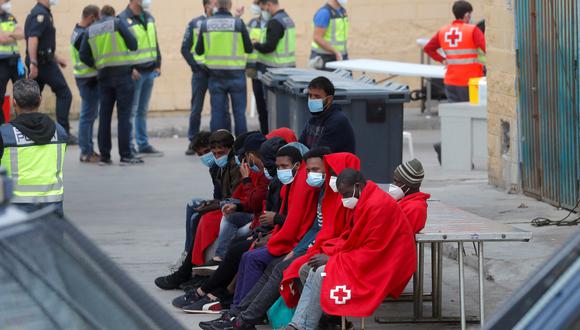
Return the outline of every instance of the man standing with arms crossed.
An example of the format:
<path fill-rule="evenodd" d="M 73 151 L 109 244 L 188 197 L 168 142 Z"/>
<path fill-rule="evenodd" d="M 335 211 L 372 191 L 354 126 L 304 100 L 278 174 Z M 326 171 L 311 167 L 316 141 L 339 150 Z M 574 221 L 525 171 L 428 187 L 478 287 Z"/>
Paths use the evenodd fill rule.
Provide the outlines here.
<path fill-rule="evenodd" d="M 261 73 L 265 73 L 268 68 L 284 68 L 295 67 L 296 33 L 295 24 L 288 14 L 280 6 L 278 0 L 257 0 L 262 10 L 262 15 L 263 19 L 267 20 L 266 33 L 263 34 L 260 42 L 254 42 L 254 48 L 259 53 L 258 60 L 258 69 Z M 260 113 L 260 120 L 262 131 L 268 132 L 268 114 L 266 110 L 265 114 Z M 259 88 L 264 89 L 259 79 L 254 85 L 254 89 Z"/>
<path fill-rule="evenodd" d="M 189 122 L 188 136 L 190 143 L 186 151 L 186 155 L 191 156 L 196 154 L 193 145 L 193 140 L 200 130 L 201 120 L 201 116 L 208 86 L 209 75 L 207 67 L 205 67 L 205 59 L 203 55 L 196 55 L 195 48 L 198 42 L 199 31 L 203 22 L 209 17 L 213 15 L 217 0 L 202 0 L 204 11 L 204 15 L 197 17 L 190 21 L 186 29 L 182 43 L 181 50 L 181 54 L 192 70 L 192 76 L 191 85 L 192 89 L 191 110 Z"/>
<path fill-rule="evenodd" d="M 158 157 L 163 156 L 163 153 L 157 150 L 149 144 L 147 130 L 147 115 L 155 78 L 159 77 L 161 73 L 161 55 L 158 42 L 155 19 L 149 12 L 152 0 L 130 0 L 128 7 L 124 11 L 119 14 L 119 19 L 127 24 L 138 41 L 138 48 L 136 53 L 132 55 L 134 67 L 132 73 L 132 77 L 135 83 L 135 92 L 132 107 L 132 121 L 131 142 L 133 139 L 133 131 L 136 144 L 136 150 L 132 142 L 131 143 L 132 151 L 137 153 L 141 156 Z"/>
<path fill-rule="evenodd" d="M 119 151 L 121 158 L 120 162 L 121 166 L 143 164 L 142 160 L 134 156 L 130 147 L 131 109 L 134 93 L 134 83 L 131 76 L 133 55 L 129 52 L 137 50 L 137 41 L 129 29 L 125 21 L 109 16 L 104 16 L 99 20 L 90 26 L 86 35 L 81 44 L 80 53 L 80 58 L 83 63 L 98 69 L 100 108 L 99 132 L 98 136 L 99 148 L 101 154 L 100 165 L 111 165 L 111 123 L 113 111 L 116 102 L 118 121 L 118 137 Z"/>
<path fill-rule="evenodd" d="M 64 128 L 69 136 L 69 144 L 77 144 L 77 138 L 70 134 L 69 114 L 72 101 L 72 94 L 60 69 L 66 67 L 66 61 L 56 54 L 56 30 L 54 24 L 51 8 L 57 4 L 58 0 L 38 0 L 35 6 L 27 17 L 25 25 L 25 35 L 27 46 L 27 55 L 26 62 L 29 68 L 29 78 L 37 81 L 42 92 L 45 85 L 49 85 L 56 96 L 56 114 L 58 123 Z"/>
<path fill-rule="evenodd" d="M 314 64 L 315 68 L 324 69 L 327 62 L 348 60 L 347 44 L 349 32 L 349 19 L 346 12 L 345 6 L 348 0 L 329 0 L 327 4 L 318 10 L 314 18 L 314 32 L 311 55 L 311 63 L 316 62 L 320 62 Z"/>

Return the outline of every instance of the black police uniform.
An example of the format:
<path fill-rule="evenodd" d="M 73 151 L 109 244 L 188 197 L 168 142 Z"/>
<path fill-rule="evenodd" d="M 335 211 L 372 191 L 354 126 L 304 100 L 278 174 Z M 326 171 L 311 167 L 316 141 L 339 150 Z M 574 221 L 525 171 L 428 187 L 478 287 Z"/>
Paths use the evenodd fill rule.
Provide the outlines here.
<path fill-rule="evenodd" d="M 7 84 L 10 81 L 14 82 L 20 78 L 18 71 L 18 65 L 20 58 L 19 52 L 14 54 L 10 54 L 0 55 L 0 109 L 2 109 L 4 102 L 4 97 L 6 93 Z M 14 16 L 5 12 L 0 15 L 0 22 L 7 22 L 11 21 L 15 24 L 18 24 Z M 0 124 L 5 123 L 5 119 L 2 111 L 0 111 Z"/>
<path fill-rule="evenodd" d="M 38 73 L 36 80 L 42 90 L 45 85 L 49 85 L 56 96 L 56 114 L 58 123 L 69 133 L 70 131 L 69 118 L 69 114 L 72 101 L 72 94 L 60 69 L 54 58 L 56 47 L 56 32 L 52 15 L 50 9 L 39 3 L 32 10 L 26 19 L 25 26 L 25 36 L 27 43 L 30 37 L 37 37 L 39 41 L 37 51 Z M 27 46 L 26 59 L 26 64 L 30 69 L 30 58 Z"/>

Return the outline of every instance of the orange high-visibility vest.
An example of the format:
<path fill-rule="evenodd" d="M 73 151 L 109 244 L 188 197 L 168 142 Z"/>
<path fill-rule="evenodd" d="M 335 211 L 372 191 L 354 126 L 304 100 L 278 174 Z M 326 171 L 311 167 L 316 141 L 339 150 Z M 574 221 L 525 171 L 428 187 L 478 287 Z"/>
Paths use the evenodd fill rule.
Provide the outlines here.
<path fill-rule="evenodd" d="M 473 33 L 476 26 L 469 24 L 455 22 L 442 28 L 438 33 L 439 41 L 441 47 L 445 53 L 448 65 L 444 82 L 446 85 L 461 86 L 468 86 L 470 78 L 483 77 L 483 67 L 478 58 L 478 51 L 473 39 Z"/>

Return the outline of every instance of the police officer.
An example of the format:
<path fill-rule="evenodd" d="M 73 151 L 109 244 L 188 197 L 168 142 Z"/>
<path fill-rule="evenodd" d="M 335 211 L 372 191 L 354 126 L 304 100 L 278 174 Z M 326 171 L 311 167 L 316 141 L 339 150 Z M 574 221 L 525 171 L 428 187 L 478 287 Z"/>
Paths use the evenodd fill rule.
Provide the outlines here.
<path fill-rule="evenodd" d="M 345 7 L 347 0 L 329 0 L 326 5 L 318 10 L 314 17 L 314 33 L 311 51 L 311 65 L 319 69 L 325 69 L 326 63 L 334 61 L 340 61 L 348 59 L 347 43 L 349 31 L 349 21 Z"/>
<path fill-rule="evenodd" d="M 256 102 L 256 106 L 259 117 L 260 127 L 260 131 L 264 134 L 268 134 L 268 124 L 267 107 L 263 84 L 259 81 L 258 66 L 258 61 L 259 55 L 258 51 L 254 49 L 252 53 L 247 56 L 247 68 L 246 72 L 248 77 L 252 79 L 252 85 L 254 97 Z M 262 37 L 266 32 L 266 21 L 262 17 L 262 11 L 259 5 L 259 0 L 254 0 L 251 7 L 251 13 L 254 17 L 247 24 L 252 42 L 255 43 L 262 41 Z"/>
<path fill-rule="evenodd" d="M 135 87 L 132 78 L 132 68 L 133 56 L 131 52 L 137 50 L 138 43 L 128 26 L 126 21 L 110 16 L 102 15 L 101 19 L 90 26 L 81 44 L 80 53 L 80 60 L 89 66 L 96 67 L 98 71 L 100 111 L 98 139 L 100 154 L 100 165 L 111 165 L 111 123 L 114 105 L 117 104 L 118 130 L 118 139 L 119 151 L 121 158 L 120 162 L 121 166 L 143 164 L 142 160 L 136 157 L 132 152 L 130 146 L 131 112 Z"/>
<path fill-rule="evenodd" d="M 191 20 L 188 25 L 185 32 L 181 47 L 181 53 L 183 57 L 192 70 L 192 75 L 191 86 L 192 90 L 191 111 L 189 121 L 188 137 L 190 142 L 188 149 L 186 151 L 186 155 L 190 156 L 196 154 L 192 143 L 195 137 L 200 132 L 201 118 L 205 97 L 208 87 L 209 74 L 203 55 L 196 55 L 195 50 L 198 40 L 199 32 L 202 24 L 207 18 L 212 16 L 216 6 L 217 0 L 202 0 L 204 10 L 204 14 Z"/>
<path fill-rule="evenodd" d="M 98 86 L 97 71 L 94 67 L 90 67 L 80 61 L 79 51 L 83 39 L 89 26 L 99 19 L 99 8 L 94 5 L 89 5 L 83 9 L 81 22 L 75 25 L 71 38 L 71 55 L 73 67 L 73 71 L 78 89 L 82 100 L 79 123 L 79 145 L 81 152 L 80 161 L 84 163 L 98 163 L 101 157 L 94 151 L 93 138 L 93 129 L 94 123 L 98 116 L 99 108 Z"/>
<path fill-rule="evenodd" d="M 214 16 L 210 17 L 202 24 L 196 50 L 197 55 L 204 55 L 206 65 L 210 71 L 209 86 L 211 101 L 212 116 L 210 126 L 212 131 L 223 129 L 231 130 L 231 121 L 227 110 L 228 96 L 230 96 L 234 115 L 235 127 L 235 132 L 237 136 L 247 131 L 246 119 L 245 115 L 247 100 L 247 86 L 245 74 L 246 62 L 246 54 L 251 53 L 253 49 L 247 28 L 242 20 L 231 15 L 232 0 L 217 0 L 218 11 Z"/>
<path fill-rule="evenodd" d="M 27 52 L 26 63 L 29 68 L 29 77 L 37 81 L 42 91 L 45 85 L 49 85 L 56 96 L 56 114 L 58 123 L 69 133 L 69 144 L 77 144 L 77 138 L 70 134 L 69 115 L 72 99 L 72 94 L 62 73 L 59 67 L 65 68 L 66 64 L 65 60 L 56 54 L 56 32 L 52 14 L 50 8 L 56 5 L 59 0 L 37 0 L 37 4 L 33 8 L 26 19 L 25 26 L 25 36 L 27 44 Z"/>
<path fill-rule="evenodd" d="M 133 152 L 137 152 L 140 156 L 160 157 L 164 154 L 149 144 L 147 132 L 147 114 L 155 78 L 159 77 L 161 73 L 161 53 L 159 49 L 155 20 L 150 11 L 152 0 L 130 0 L 128 7 L 124 11 L 119 14 L 119 19 L 126 22 L 138 41 L 138 50 L 133 56 L 133 62 L 134 66 L 132 76 L 135 83 L 135 91 L 132 109 L 132 115 L 133 131 L 135 132 L 136 148 Z M 133 132 L 131 135 L 131 142 L 133 139 Z M 133 149 L 133 143 L 131 145 Z"/>
<path fill-rule="evenodd" d="M 6 92 L 7 85 L 10 80 L 14 83 L 20 77 L 25 75 L 22 65 L 17 41 L 24 38 L 23 29 L 19 27 L 15 18 L 11 13 L 12 4 L 10 0 L 0 0 L 0 109 L 3 109 L 4 101 L 4 96 Z M 0 111 L 0 125 L 10 118 L 4 118 L 3 111 Z M 18 71 L 20 67 L 21 72 Z"/>
<path fill-rule="evenodd" d="M 262 34 L 260 42 L 254 42 L 254 48 L 259 53 L 258 62 L 258 70 L 263 73 L 269 68 L 282 68 L 295 67 L 296 33 L 294 22 L 280 5 L 278 0 L 258 0 L 262 11 L 262 19 L 267 21 L 266 32 Z M 268 132 L 268 114 L 266 110 L 264 114 L 260 113 L 260 120 L 262 131 Z M 264 88 L 259 80 L 254 88 Z M 262 96 L 265 104 L 265 95 Z"/>
<path fill-rule="evenodd" d="M 63 209 L 64 186 L 63 181 L 63 169 L 64 159 L 68 137 L 66 132 L 62 126 L 54 122 L 49 116 L 38 112 L 41 102 L 41 91 L 37 82 L 29 79 L 22 79 L 14 82 L 13 93 L 13 106 L 17 116 L 11 123 L 2 125 L 0 129 L 0 134 L 2 138 L 2 149 L 0 165 L 7 169 L 8 175 L 13 179 L 13 196 L 12 201 L 15 205 L 28 212 L 31 212 L 54 204 L 62 215 Z"/>

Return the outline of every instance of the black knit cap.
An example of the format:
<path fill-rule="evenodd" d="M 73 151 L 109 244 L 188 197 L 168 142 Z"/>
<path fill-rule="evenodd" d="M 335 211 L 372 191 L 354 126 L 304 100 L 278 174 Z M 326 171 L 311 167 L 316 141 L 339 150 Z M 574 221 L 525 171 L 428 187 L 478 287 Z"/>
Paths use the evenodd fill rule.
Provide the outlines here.
<path fill-rule="evenodd" d="M 402 164 L 395 169 L 394 176 L 395 179 L 402 182 L 406 185 L 411 188 L 419 188 L 424 178 L 424 170 L 422 165 L 420 161 L 416 159 L 410 161 Z"/>

